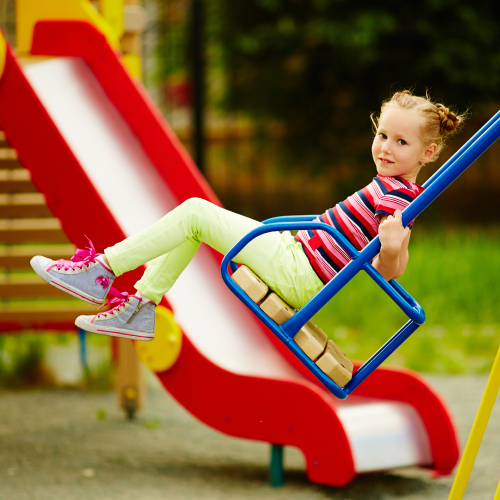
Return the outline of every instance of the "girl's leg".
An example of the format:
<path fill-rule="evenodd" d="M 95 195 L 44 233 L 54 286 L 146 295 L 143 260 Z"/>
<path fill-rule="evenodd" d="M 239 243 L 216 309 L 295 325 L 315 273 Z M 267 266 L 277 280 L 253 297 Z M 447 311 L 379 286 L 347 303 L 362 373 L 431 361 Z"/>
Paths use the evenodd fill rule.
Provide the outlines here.
<path fill-rule="evenodd" d="M 204 200 L 193 198 L 180 205 L 152 226 L 114 246 L 105 250 L 106 256 L 115 274 L 119 275 L 151 260 L 155 259 L 148 268 L 144 276 L 137 285 L 140 292 L 155 301 L 168 291 L 195 254 L 202 241 L 223 254 L 245 235 L 261 223 L 218 207 Z M 299 244 L 289 236 L 274 232 L 260 236 L 255 239 L 238 254 L 235 259 L 238 263 L 244 263 L 257 273 L 268 285 L 286 299 L 288 295 L 291 304 L 299 308 L 303 300 L 297 288 L 302 288 L 303 275 L 308 274 L 306 287 L 310 287 L 311 278 L 316 292 L 320 285 Z"/>
<path fill-rule="evenodd" d="M 141 279 L 135 284 L 135 288 L 142 294 L 149 299 L 158 304 L 163 296 L 174 284 L 182 272 L 192 259 L 201 244 L 193 240 L 189 240 L 170 252 L 153 260 L 149 265 Z"/>
<path fill-rule="evenodd" d="M 192 197 L 171 211 L 155 223 L 139 233 L 105 250 L 105 254 L 114 272 L 118 276 L 160 256 L 167 254 L 187 241 L 192 241 L 199 244 L 203 242 L 220 252 L 225 253 L 244 235 L 261 224 L 256 221 L 221 208 L 205 200 Z M 262 238 L 275 239 L 271 236 L 266 235 Z M 243 250 L 242 255 L 251 253 Z"/>
<path fill-rule="evenodd" d="M 42 256 L 35 256 L 31 261 L 34 269 L 44 280 L 75 296 L 94 304 L 102 304 L 115 277 L 148 261 L 153 260 L 137 287 L 140 292 L 157 303 L 170 288 L 193 257 L 200 244 L 204 242 L 221 253 L 225 253 L 248 232 L 260 226 L 258 222 L 228 211 L 200 199 L 191 199 L 175 209 L 149 228 L 105 251 L 108 262 L 104 262 L 102 255 L 96 255 L 92 245 L 90 251 L 79 251 L 74 261 L 53 261 Z M 246 264 L 252 269 L 276 292 L 294 307 L 300 307 L 323 286 L 314 272 L 299 243 L 287 232 L 282 234 L 274 232 L 262 235 L 251 242 L 234 258 L 237 262 Z M 113 292 L 115 308 L 92 316 L 79 316 L 74 323 L 79 327 L 90 332 L 140 340 L 150 340 L 154 339 L 155 319 L 155 305 L 136 296 Z"/>

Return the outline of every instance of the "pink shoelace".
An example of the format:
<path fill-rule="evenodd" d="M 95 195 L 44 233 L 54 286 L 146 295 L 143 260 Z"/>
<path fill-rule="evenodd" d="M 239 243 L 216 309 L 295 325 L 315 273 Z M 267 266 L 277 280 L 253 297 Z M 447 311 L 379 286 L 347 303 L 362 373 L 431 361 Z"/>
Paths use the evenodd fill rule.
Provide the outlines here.
<path fill-rule="evenodd" d="M 119 292 L 115 287 L 111 287 L 108 293 L 114 297 L 101 306 L 101 308 L 108 305 L 117 304 L 113 308 L 107 311 L 96 314 L 96 318 L 102 317 L 106 317 L 108 315 L 112 315 L 114 311 L 115 311 L 122 307 L 128 300 L 132 298 L 136 298 L 142 302 L 141 298 L 134 295 L 130 295 L 129 293 L 125 292 Z"/>
<path fill-rule="evenodd" d="M 93 244 L 91 240 L 87 237 L 90 247 L 83 249 L 77 249 L 76 253 L 70 260 L 66 260 L 62 259 L 58 260 L 56 265 L 58 270 L 63 268 L 67 271 L 70 270 L 81 269 L 85 266 L 92 262 L 96 262 L 95 258 L 96 252 Z"/>

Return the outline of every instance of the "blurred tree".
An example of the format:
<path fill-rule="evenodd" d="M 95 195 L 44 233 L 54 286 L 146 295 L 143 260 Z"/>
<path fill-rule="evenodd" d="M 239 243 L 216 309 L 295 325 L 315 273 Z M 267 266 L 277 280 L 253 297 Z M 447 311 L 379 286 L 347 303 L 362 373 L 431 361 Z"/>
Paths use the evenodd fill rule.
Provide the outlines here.
<path fill-rule="evenodd" d="M 365 138 L 370 132 L 369 112 L 378 112 L 381 102 L 395 90 L 411 88 L 421 95 L 428 89 L 434 99 L 463 111 L 470 107 L 475 114 L 482 103 L 489 103 L 500 98 L 500 28 L 499 24 L 500 6 L 485 0 L 478 0 L 472 4 L 465 0 L 425 0 L 417 4 L 392 0 L 375 4 L 371 1 L 325 0 L 218 0 L 220 16 L 219 24 L 227 76 L 225 106 L 232 111 L 241 111 L 253 117 L 262 126 L 261 130 L 281 137 L 283 164 L 317 168 L 341 164 L 350 166 L 344 181 L 346 190 L 359 187 L 358 169 L 372 160 L 367 156 L 366 146 L 358 147 L 355 137 Z"/>

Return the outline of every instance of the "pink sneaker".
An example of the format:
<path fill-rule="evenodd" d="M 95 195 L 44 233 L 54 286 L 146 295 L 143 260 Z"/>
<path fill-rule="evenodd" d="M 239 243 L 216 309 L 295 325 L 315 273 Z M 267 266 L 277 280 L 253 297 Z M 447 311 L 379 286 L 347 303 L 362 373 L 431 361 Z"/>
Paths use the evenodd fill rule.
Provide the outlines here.
<path fill-rule="evenodd" d="M 54 261 L 42 256 L 36 256 L 31 259 L 31 266 L 44 281 L 74 296 L 94 305 L 102 305 L 108 293 L 115 278 L 113 271 L 105 265 L 100 253 L 96 254 L 93 244 L 89 239 L 90 249 L 78 249 L 75 255 L 69 260 L 62 260 Z"/>
<path fill-rule="evenodd" d="M 75 322 L 75 325 L 88 332 L 104 335 L 146 341 L 154 340 L 155 322 L 155 312 L 156 304 L 127 293 L 120 293 L 113 287 L 109 293 L 115 297 L 105 304 L 117 304 L 113 308 L 108 311 L 99 313 L 93 316 L 78 316 Z"/>

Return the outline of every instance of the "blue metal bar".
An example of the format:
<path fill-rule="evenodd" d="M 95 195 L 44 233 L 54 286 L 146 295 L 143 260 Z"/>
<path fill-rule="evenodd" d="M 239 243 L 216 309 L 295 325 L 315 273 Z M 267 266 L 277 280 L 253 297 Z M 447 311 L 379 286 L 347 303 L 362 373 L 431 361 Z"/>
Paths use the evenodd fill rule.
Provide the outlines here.
<path fill-rule="evenodd" d="M 88 376 L 89 370 L 87 359 L 87 351 L 86 346 L 87 332 L 79 327 L 78 332 L 80 356 L 80 362 L 85 376 Z"/>
<path fill-rule="evenodd" d="M 227 267 L 238 253 L 253 239 L 268 232 L 298 229 L 317 229 L 326 231 L 336 238 L 343 247 L 350 253 L 353 260 L 346 266 L 317 294 L 293 316 L 280 327 L 288 337 L 292 337 L 341 289 L 362 269 L 364 269 L 368 257 L 361 259 L 356 257 L 361 254 L 339 233 L 332 226 L 319 222 L 301 222 L 295 223 L 283 222 L 281 223 L 271 223 L 258 227 L 246 235 L 235 245 L 229 251 L 224 258 L 221 265 L 223 276 L 227 273 Z M 411 302 L 407 299 L 410 295 L 406 293 L 402 287 L 390 287 L 381 275 L 372 268 L 372 273 L 368 272 L 384 290 L 390 295 L 409 317 L 419 324 L 425 322 L 425 315 L 422 308 L 416 301 Z M 404 295 L 400 294 L 403 289 Z"/>
<path fill-rule="evenodd" d="M 346 396 L 350 394 L 384 361 L 403 343 L 405 342 L 412 333 L 420 327 L 410 320 L 394 335 L 366 362 L 355 372 L 350 382 L 349 382 L 344 386 L 343 390 Z"/>
<path fill-rule="evenodd" d="M 303 222 L 312 221 L 318 217 L 318 215 L 297 215 L 293 216 L 284 216 L 274 217 L 263 221 L 262 223 L 265 224 L 275 223 L 282 222 Z"/>
<path fill-rule="evenodd" d="M 257 304 L 252 301 L 246 294 L 232 279 L 229 275 L 227 266 L 223 262 L 222 267 L 222 278 L 231 291 L 241 300 L 246 307 L 257 316 L 260 320 L 287 348 L 291 350 L 293 354 L 297 357 L 330 392 L 340 399 L 345 399 L 347 396 L 345 392 L 315 365 L 314 361 L 308 358 L 307 356 L 289 335 L 282 330 L 283 325 L 279 326 L 264 313 Z"/>
<path fill-rule="evenodd" d="M 367 263 L 363 267 L 367 273 L 390 297 L 403 311 L 414 322 L 419 325 L 425 324 L 425 313 L 421 306 L 404 290 L 402 286 L 394 280 L 387 281 L 371 264 Z"/>
<path fill-rule="evenodd" d="M 343 235 L 330 225 L 320 222 L 280 222 L 278 223 L 271 223 L 257 227 L 246 235 L 230 249 L 223 261 L 226 260 L 226 261 L 231 260 L 226 258 L 229 254 L 233 258 L 253 239 L 265 233 L 279 231 L 289 231 L 306 229 L 313 230 L 321 230 L 329 233 L 349 254 L 352 258 L 356 259 L 360 253 Z"/>
<path fill-rule="evenodd" d="M 314 221 L 316 215 L 278 217 L 266 220 L 263 226 L 257 228 L 248 234 L 233 247 L 224 258 L 222 264 L 222 277 L 229 287 L 259 318 L 304 364 L 335 396 L 344 399 L 425 321 L 425 314 L 420 305 L 394 279 L 388 282 L 371 266 L 371 261 L 380 252 L 380 242 L 377 235 L 360 253 L 337 231 L 329 225 Z M 234 282 L 229 276 L 228 269 L 232 259 L 255 237 L 271 231 L 296 230 L 302 229 L 321 230 L 328 232 L 353 258 L 336 276 L 291 318 L 280 326 L 264 314 Z M 342 389 L 326 376 L 302 351 L 293 340 L 293 336 L 342 288 L 362 269 L 399 305 L 411 319 L 369 359 L 353 376 L 352 380 Z M 500 137 L 500 111 L 479 131 L 437 172 L 424 185 L 425 191 L 403 211 L 403 223 L 405 227 L 416 217 L 448 186 L 485 151 Z"/>
<path fill-rule="evenodd" d="M 391 285 L 370 265 L 355 257 L 360 253 L 340 235 L 346 246 L 348 251 L 352 252 L 353 260 L 339 272 L 337 276 L 326 285 L 321 292 L 317 294 L 292 317 L 281 326 L 282 331 L 291 339 L 300 329 L 307 322 L 348 282 L 362 269 L 365 269 L 368 273 L 401 308 L 406 314 L 418 324 L 422 324 L 425 320 L 425 313 L 421 307 L 399 284 Z M 295 223 L 283 222 L 281 223 L 271 223 L 256 228 L 242 238 L 225 256 L 222 263 L 223 277 L 227 274 L 228 280 L 227 265 L 234 266 L 233 258 L 253 239 L 268 232 L 290 229 L 291 225 L 294 229 L 317 229 L 324 230 L 335 236 L 336 230 L 330 226 L 321 222 L 303 223 Z"/>
<path fill-rule="evenodd" d="M 236 256 L 250 241 L 259 236 L 266 233 L 276 231 L 309 229 L 312 230 L 323 230 L 327 232 L 340 243 L 352 257 L 351 263 L 356 262 L 359 253 L 357 249 L 332 226 L 319 222 L 299 222 L 295 223 L 287 222 L 271 223 L 259 227 L 253 230 L 242 238 L 239 242 L 234 245 L 225 256 L 221 265 L 223 276 L 228 275 L 227 268 L 230 263 Z M 287 335 L 291 337 L 295 335 L 300 329 L 315 313 L 308 313 L 313 306 L 316 312 L 320 309 L 358 272 L 362 265 L 357 270 L 351 266 L 348 275 L 344 272 L 345 282 L 337 279 L 347 267 L 347 266 L 336 276 L 336 281 L 332 280 L 327 286 L 330 285 L 329 292 L 329 299 L 324 295 L 319 296 L 319 293 L 295 315 L 291 319 L 284 323 L 283 328 Z M 318 296 L 323 301 L 317 305 Z M 334 287 L 330 286 L 333 282 Z M 298 321 L 295 319 L 298 315 Z"/>
<path fill-rule="evenodd" d="M 468 148 L 459 155 L 455 154 L 449 161 L 449 165 L 444 172 L 426 187 L 425 191 L 418 196 L 403 212 L 403 225 L 405 227 L 427 207 L 433 201 L 480 156 L 500 137 L 500 117 L 491 125 L 478 137 L 472 142 Z"/>
<path fill-rule="evenodd" d="M 312 221 L 318 217 L 318 215 L 297 215 L 295 216 L 281 216 L 272 218 L 262 221 L 262 224 L 266 224 L 282 222 L 305 222 Z M 233 260 L 229 264 L 232 272 L 235 272 L 238 268 L 237 264 Z"/>
<path fill-rule="evenodd" d="M 456 158 L 460 157 L 490 126 L 500 118 L 500 110 L 479 130 L 461 147 L 458 151 L 429 178 L 423 185 L 424 188 L 426 188 L 436 181 L 442 174 L 452 166 Z"/>

